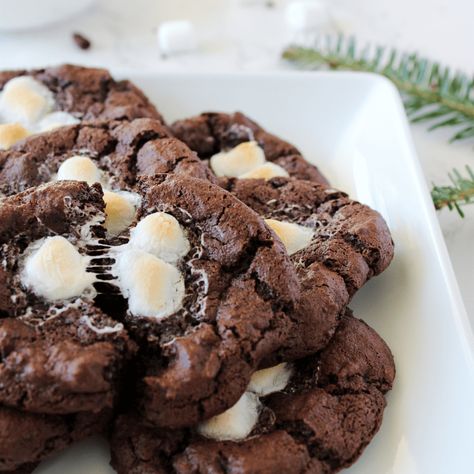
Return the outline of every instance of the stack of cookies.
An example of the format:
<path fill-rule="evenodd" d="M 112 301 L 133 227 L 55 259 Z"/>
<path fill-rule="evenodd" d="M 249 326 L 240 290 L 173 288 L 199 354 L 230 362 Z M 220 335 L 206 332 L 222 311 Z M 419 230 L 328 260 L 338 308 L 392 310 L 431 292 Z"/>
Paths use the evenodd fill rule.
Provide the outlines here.
<path fill-rule="evenodd" d="M 353 295 L 371 278 L 385 270 L 393 257 L 393 243 L 387 225 L 377 212 L 331 187 L 319 170 L 304 158 L 295 146 L 271 134 L 243 114 L 206 113 L 169 125 L 141 91 L 128 81 L 117 82 L 104 70 L 62 66 L 43 70 L 0 72 L 0 472 L 31 473 L 40 462 L 82 438 L 101 432 L 110 439 L 112 466 L 118 473 L 224 473 L 334 473 L 354 463 L 381 426 L 386 392 L 391 389 L 396 370 L 390 350 L 375 331 L 354 316 L 348 306 Z"/>

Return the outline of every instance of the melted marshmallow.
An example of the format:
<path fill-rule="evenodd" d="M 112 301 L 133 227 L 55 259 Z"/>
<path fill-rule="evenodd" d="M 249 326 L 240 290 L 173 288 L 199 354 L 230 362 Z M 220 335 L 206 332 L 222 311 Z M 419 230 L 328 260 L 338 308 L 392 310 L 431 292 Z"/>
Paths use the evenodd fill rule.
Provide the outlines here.
<path fill-rule="evenodd" d="M 106 219 L 104 224 L 109 234 L 113 235 L 117 235 L 130 226 L 135 217 L 136 211 L 135 203 L 136 199 L 131 193 L 121 192 L 120 193 L 108 191 L 104 191 L 103 199 L 106 205 L 105 208 Z"/>
<path fill-rule="evenodd" d="M 275 177 L 289 177 L 288 173 L 285 169 L 278 165 L 270 162 L 266 162 L 266 163 L 238 177 L 245 179 L 263 179 L 268 180 Z"/>
<path fill-rule="evenodd" d="M 250 172 L 262 165 L 266 162 L 264 152 L 262 148 L 258 146 L 257 142 L 253 141 L 249 141 L 240 144 L 226 152 L 221 152 L 211 157 L 210 161 L 210 165 L 212 169 L 217 176 L 238 177 Z"/>
<path fill-rule="evenodd" d="M 85 181 L 90 185 L 101 181 L 102 177 L 102 173 L 93 160 L 86 156 L 75 155 L 65 160 L 60 166 L 57 173 L 57 180 L 70 180 Z"/>
<path fill-rule="evenodd" d="M 71 243 L 63 237 L 56 236 L 46 238 L 39 248 L 34 251 L 26 260 L 22 276 L 23 283 L 37 295 L 51 301 L 67 299 L 81 295 L 94 281 L 94 275 L 87 272 L 88 258 L 81 255 Z"/>
<path fill-rule="evenodd" d="M 5 150 L 9 148 L 14 144 L 20 140 L 27 137 L 29 134 L 28 130 L 19 123 L 12 123 L 10 124 L 0 124 L 0 150 Z"/>
<path fill-rule="evenodd" d="M 274 392 L 280 391 L 284 389 L 288 383 L 292 375 L 292 368 L 290 364 L 286 363 L 281 363 L 276 366 L 256 371 L 252 376 L 249 384 L 247 390 L 261 396 L 265 396 Z"/>
<path fill-rule="evenodd" d="M 117 257 L 117 262 L 113 271 L 117 276 L 124 295 L 128 299 L 129 309 L 132 315 L 137 316 L 160 318 L 173 314 L 181 307 L 185 291 L 184 280 L 178 269 L 172 265 L 149 253 L 139 250 L 123 250 Z"/>
<path fill-rule="evenodd" d="M 289 255 L 291 255 L 308 246 L 313 238 L 314 232 L 311 228 L 297 224 L 279 221 L 274 219 L 265 219 L 266 224 L 273 230 L 284 244 Z"/>
<path fill-rule="evenodd" d="M 259 415 L 261 409 L 261 405 L 257 395 L 250 392 L 245 392 L 235 405 L 224 412 L 198 425 L 198 432 L 203 436 L 217 440 L 229 440 L 236 441 L 244 439 L 249 435 L 257 423 Z"/>
<path fill-rule="evenodd" d="M 190 248 L 189 242 L 185 234 L 178 221 L 172 215 L 162 212 L 157 212 L 147 216 L 139 222 L 135 228 L 131 231 L 130 245 L 134 248 L 140 249 L 150 253 L 169 263 L 175 263 L 182 257 L 187 254 Z"/>

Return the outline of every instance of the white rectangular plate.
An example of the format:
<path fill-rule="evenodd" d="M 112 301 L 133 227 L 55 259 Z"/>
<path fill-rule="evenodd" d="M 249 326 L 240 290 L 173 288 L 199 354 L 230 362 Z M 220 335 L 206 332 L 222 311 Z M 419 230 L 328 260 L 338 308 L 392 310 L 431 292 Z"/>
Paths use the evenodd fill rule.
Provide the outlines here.
<path fill-rule="evenodd" d="M 425 183 L 412 143 L 400 98 L 392 85 L 378 76 L 349 73 L 283 73 L 276 75 L 199 75 L 129 76 L 155 102 L 168 121 L 211 110 L 244 112 L 268 129 L 299 146 L 306 158 L 320 167 L 334 186 L 380 211 L 390 226 L 396 246 L 396 256 L 389 270 L 372 281 L 357 294 L 351 305 L 355 312 L 377 330 L 392 348 L 397 365 L 397 376 L 393 390 L 388 396 L 388 405 L 381 430 L 356 464 L 346 472 L 353 474 L 445 474 L 449 472 L 459 474 L 474 472 L 472 453 L 474 445 L 474 341 Z M 48 474 L 110 473 L 107 449 L 102 441 L 89 440 L 74 447 L 40 467 L 37 473 Z"/>

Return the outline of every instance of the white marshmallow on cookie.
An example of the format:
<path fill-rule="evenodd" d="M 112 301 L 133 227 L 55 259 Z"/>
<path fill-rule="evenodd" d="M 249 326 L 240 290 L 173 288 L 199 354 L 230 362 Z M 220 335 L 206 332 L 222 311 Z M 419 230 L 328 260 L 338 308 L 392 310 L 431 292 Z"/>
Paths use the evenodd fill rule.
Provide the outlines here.
<path fill-rule="evenodd" d="M 248 386 L 247 390 L 261 396 L 265 396 L 272 393 L 283 390 L 287 385 L 292 375 L 293 371 L 291 364 L 285 363 L 277 364 L 279 365 L 256 371 L 252 376 Z"/>
<path fill-rule="evenodd" d="M 67 112 L 60 111 L 56 111 L 46 115 L 42 120 L 38 123 L 36 128 L 38 132 L 45 132 L 50 131 L 63 126 L 74 125 L 80 123 L 80 120 L 75 117 Z"/>
<path fill-rule="evenodd" d="M 103 197 L 105 204 L 105 212 L 106 216 L 104 225 L 107 231 L 111 235 L 117 235 L 130 226 L 135 217 L 136 211 L 136 206 L 138 199 L 132 193 L 124 192 L 118 192 L 104 191 Z"/>
<path fill-rule="evenodd" d="M 28 127 L 37 123 L 48 113 L 54 108 L 55 102 L 53 93 L 44 85 L 40 82 L 29 76 L 21 76 L 12 79 L 6 83 L 0 95 L 0 120 L 4 123 L 13 123 L 18 122 Z"/>
<path fill-rule="evenodd" d="M 273 219 L 265 219 L 265 223 L 274 231 L 283 243 L 289 255 L 291 255 L 308 246 L 310 243 L 314 235 L 313 229 L 298 224 L 280 221 Z"/>
<path fill-rule="evenodd" d="M 18 123 L 12 123 L 10 124 L 0 124 L 0 150 L 5 150 L 9 148 L 17 142 L 24 138 L 26 138 L 29 134 L 28 130 Z"/>
<path fill-rule="evenodd" d="M 285 169 L 278 165 L 270 162 L 268 162 L 252 170 L 239 176 L 239 178 L 244 179 L 263 179 L 268 180 L 275 177 L 289 177 L 288 173 Z"/>
<path fill-rule="evenodd" d="M 29 288 L 37 295 L 51 301 L 67 299 L 81 295 L 94 281 L 95 276 L 87 271 L 88 258 L 80 254 L 76 248 L 66 239 L 60 236 L 46 238 L 39 248 L 35 249 L 31 255 L 26 259 L 22 275 L 23 284 Z"/>
<path fill-rule="evenodd" d="M 221 441 L 226 440 L 237 441 L 245 439 L 252 431 L 257 424 L 261 408 L 261 404 L 257 395 L 250 392 L 245 392 L 237 402 L 236 404 L 224 412 L 198 425 L 197 431 L 205 437 Z"/>
<path fill-rule="evenodd" d="M 60 166 L 57 173 L 57 180 L 70 180 L 85 181 L 90 185 L 97 182 L 101 183 L 102 175 L 101 171 L 97 166 L 92 159 L 86 156 L 76 155 L 65 160 Z"/>
<path fill-rule="evenodd" d="M 250 172 L 266 163 L 265 155 L 263 149 L 258 145 L 256 141 L 249 141 L 240 144 L 228 151 L 219 153 L 212 156 L 210 160 L 210 166 L 214 173 L 219 177 L 227 176 L 228 177 L 240 177 L 245 174 Z"/>
<path fill-rule="evenodd" d="M 162 318 L 172 314 L 181 307 L 185 292 L 184 280 L 179 270 L 174 266 L 147 252 L 132 249 L 123 251 L 118 254 L 116 263 L 113 272 L 118 278 L 120 287 L 128 301 L 129 309 L 132 315 L 146 317 Z"/>
<path fill-rule="evenodd" d="M 190 246 L 189 242 L 185 234 L 178 221 L 170 214 L 163 212 L 157 212 L 144 217 L 131 232 L 130 245 L 134 248 L 143 250 L 152 254 L 169 263 L 175 263 L 181 258 L 189 252 Z"/>

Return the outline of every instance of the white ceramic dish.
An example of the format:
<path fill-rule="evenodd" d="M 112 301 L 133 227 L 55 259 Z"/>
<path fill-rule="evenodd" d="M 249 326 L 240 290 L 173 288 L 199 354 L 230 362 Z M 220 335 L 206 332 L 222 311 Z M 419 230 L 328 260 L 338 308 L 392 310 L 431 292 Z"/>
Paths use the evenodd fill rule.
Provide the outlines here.
<path fill-rule="evenodd" d="M 95 2 L 97 0 L 0 0 L 0 31 L 17 31 L 42 27 L 72 17 Z"/>
<path fill-rule="evenodd" d="M 131 76 L 157 104 L 169 121 L 206 110 L 242 110 L 274 132 L 297 144 L 308 159 L 320 165 L 333 184 L 380 211 L 388 221 L 396 244 L 396 256 L 389 270 L 371 282 L 357 294 L 351 306 L 385 338 L 394 352 L 398 372 L 394 389 L 388 396 L 388 405 L 381 430 L 358 462 L 346 472 L 352 474 L 465 474 L 474 472 L 474 462 L 472 457 L 474 417 L 474 341 L 425 183 L 414 150 L 398 93 L 390 83 L 376 76 L 362 74 L 342 73 L 212 76 L 205 75 Z M 40 467 L 37 472 L 43 474 L 111 473 L 104 441 L 90 440 L 76 446 Z"/>

